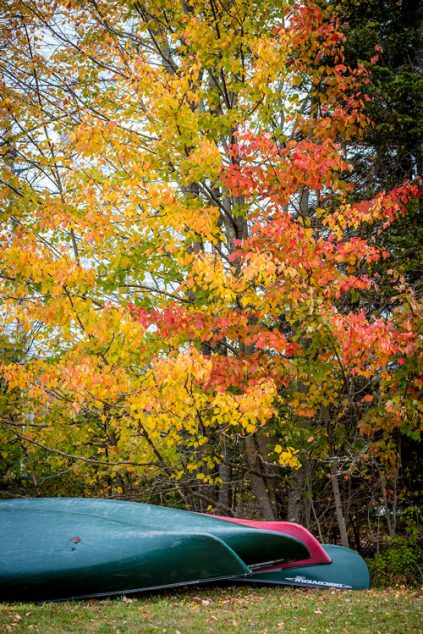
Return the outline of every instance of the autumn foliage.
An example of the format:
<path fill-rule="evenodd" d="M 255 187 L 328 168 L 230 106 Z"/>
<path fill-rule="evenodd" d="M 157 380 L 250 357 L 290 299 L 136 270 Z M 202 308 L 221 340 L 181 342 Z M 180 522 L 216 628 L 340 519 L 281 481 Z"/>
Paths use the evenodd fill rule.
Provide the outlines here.
<path fill-rule="evenodd" d="M 23 451 L 21 468 L 39 492 L 56 477 L 72 491 L 144 495 L 146 485 L 164 500 L 169 489 L 199 508 L 242 509 L 244 502 L 235 482 L 247 477 L 262 515 L 271 518 L 281 506 L 277 478 L 292 477 L 308 464 L 330 478 L 342 535 L 338 479 L 351 478 L 376 461 L 386 475 L 396 468 L 395 434 L 417 438 L 422 426 L 417 394 L 422 386 L 420 335 L 421 305 L 395 267 L 377 268 L 391 257 L 380 245 L 380 237 L 418 195 L 418 184 L 407 182 L 370 200 L 356 200 L 351 156 L 369 122 L 364 112 L 371 75 L 362 64 L 350 69 L 344 62 L 344 35 L 335 14 L 310 2 L 182 0 L 21 2 L 13 0 L 2 9 L 1 30 L 6 45 L 0 86 L 2 142 L 1 312 L 5 336 L 22 352 L 19 358 L 4 357 L 1 370 L 6 391 L 1 423 L 5 460 Z M 9 481 L 23 476 L 12 461 L 6 474 Z"/>

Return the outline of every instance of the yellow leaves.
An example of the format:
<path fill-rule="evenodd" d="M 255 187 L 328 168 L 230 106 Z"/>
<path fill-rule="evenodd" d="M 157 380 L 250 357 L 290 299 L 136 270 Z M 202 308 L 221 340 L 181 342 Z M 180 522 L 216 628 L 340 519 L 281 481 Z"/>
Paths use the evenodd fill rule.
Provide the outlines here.
<path fill-rule="evenodd" d="M 256 432 L 259 426 L 263 426 L 275 413 L 274 403 L 276 395 L 276 388 L 272 380 L 264 380 L 251 387 L 241 394 L 233 394 L 229 392 L 223 392 L 217 393 L 211 401 L 212 413 L 211 419 L 213 426 L 235 426 L 241 429 L 243 433 L 250 434 Z"/>
<path fill-rule="evenodd" d="M 239 71 L 239 57 L 237 53 L 242 42 L 242 36 L 236 27 L 236 23 L 231 22 L 229 11 L 226 16 L 228 20 L 225 25 L 221 24 L 221 28 L 217 31 L 213 24 L 212 16 L 210 15 L 209 19 L 205 19 L 205 15 L 209 12 L 209 6 L 204 10 L 203 3 L 197 3 L 197 6 L 189 16 L 185 18 L 185 27 L 183 33 L 183 38 L 189 46 L 190 51 L 198 62 L 204 67 L 223 67 L 226 71 L 235 73 Z"/>
<path fill-rule="evenodd" d="M 124 216 L 124 222 L 127 227 L 127 243 L 138 244 L 147 238 L 155 243 L 154 253 L 161 253 L 172 254 L 182 264 L 190 264 L 191 254 L 187 250 L 181 236 L 192 236 L 193 242 L 200 236 L 202 241 L 206 241 L 214 244 L 222 237 L 220 228 L 218 224 L 219 216 L 219 211 L 216 207 L 208 205 L 193 197 L 186 197 L 169 184 L 152 182 L 144 185 L 140 196 L 132 190 L 128 192 L 128 196 L 135 204 L 130 204 L 123 210 Z M 116 256 L 122 257 L 122 250 Z M 134 227 L 133 222 L 139 223 Z"/>
<path fill-rule="evenodd" d="M 211 368 L 211 361 L 203 356 L 196 349 L 189 349 L 173 356 L 156 359 L 152 369 L 143 376 L 142 384 L 135 394 L 130 397 L 131 414 L 142 422 L 154 437 L 158 437 L 163 432 L 167 433 L 166 440 L 170 447 L 178 444 L 180 431 L 194 435 L 198 434 L 199 413 L 203 412 L 204 418 L 207 419 L 207 396 L 201 388 L 202 384 L 208 381 Z"/>
<path fill-rule="evenodd" d="M 210 475 L 201 472 L 196 475 L 196 478 L 206 484 L 213 485 L 219 485 L 219 478 L 215 478 Z"/>
<path fill-rule="evenodd" d="M 276 36 L 262 36 L 255 39 L 251 44 L 251 48 L 255 58 L 255 62 L 252 73 L 251 82 L 254 87 L 261 89 L 265 92 L 268 92 L 273 82 L 278 78 L 283 78 L 286 73 L 286 63 L 289 51 L 286 45 L 286 42 L 282 42 L 280 37 Z"/>
<path fill-rule="evenodd" d="M 296 450 L 292 447 L 288 447 L 284 450 L 280 444 L 275 446 L 274 450 L 278 455 L 278 461 L 282 466 L 287 467 L 294 469 L 298 469 L 302 466 L 296 454 L 298 454 L 298 450 Z"/>
<path fill-rule="evenodd" d="M 271 255 L 265 252 L 250 253 L 247 265 L 242 270 L 239 281 L 240 290 L 243 286 L 249 286 L 253 281 L 255 285 L 262 285 L 267 288 L 275 281 L 277 268 L 277 264 Z"/>
<path fill-rule="evenodd" d="M 276 411 L 274 405 L 277 392 L 276 386 L 272 379 L 264 379 L 254 385 L 244 394 L 239 397 L 239 410 L 242 415 L 241 424 L 248 433 L 255 431 L 258 425 L 265 425 L 268 420 L 274 415 Z"/>
<path fill-rule="evenodd" d="M 196 148 L 192 151 L 187 159 L 181 163 L 181 167 L 184 173 L 184 184 L 188 185 L 192 183 L 208 179 L 215 182 L 218 178 L 222 168 L 222 158 L 216 144 L 212 139 L 202 138 Z"/>
<path fill-rule="evenodd" d="M 167 214 L 167 220 L 170 226 L 173 226 L 178 233 L 183 229 L 186 235 L 192 235 L 195 242 L 200 236 L 202 240 L 215 244 L 222 238 L 221 231 L 218 225 L 219 216 L 219 212 L 216 207 L 208 206 L 201 206 L 192 201 L 181 201 L 176 202 L 170 207 L 165 207 L 164 210 Z M 175 248 L 175 255 L 181 263 L 189 264 L 192 258 L 190 253 L 184 248 Z"/>
<path fill-rule="evenodd" d="M 232 287 L 233 283 L 233 279 L 231 275 L 225 271 L 224 265 L 222 260 L 213 254 L 205 253 L 200 253 L 193 259 L 189 278 L 182 286 L 189 286 L 190 282 L 210 294 L 209 302 L 211 299 L 215 307 L 225 308 L 235 300 L 236 296 L 235 292 Z"/>
<path fill-rule="evenodd" d="M 213 427 L 238 425 L 240 415 L 238 397 L 230 392 L 222 392 L 216 394 L 210 403 L 212 414 Z"/>
<path fill-rule="evenodd" d="M 325 372 L 321 366 L 314 374 L 306 369 L 300 374 L 296 374 L 296 381 L 300 382 L 302 386 L 302 390 L 293 392 L 286 401 L 281 401 L 285 406 L 289 407 L 294 416 L 309 418 L 313 418 L 322 406 L 327 407 L 333 405 L 338 406 L 339 395 L 342 385 L 337 375 L 331 376 L 332 367 L 329 363 Z"/>
<path fill-rule="evenodd" d="M 274 403 L 277 391 L 273 381 L 264 379 L 240 394 L 236 394 L 229 391 L 215 391 L 203 389 L 209 380 L 212 367 L 210 357 L 206 357 L 192 347 L 171 357 L 158 359 L 154 364 L 152 370 L 144 375 L 141 385 L 136 394 L 129 397 L 132 416 L 141 421 L 145 428 L 153 439 L 159 439 L 162 446 L 165 442 L 168 447 L 177 446 L 186 432 L 192 436 L 192 440 L 188 441 L 188 446 L 197 449 L 207 444 L 208 438 L 199 433 L 199 423 L 205 429 L 236 429 L 243 434 L 251 434 L 266 423 L 275 413 Z M 188 471 L 196 471 L 195 461 L 189 461 Z M 164 432 L 166 437 L 160 437 Z"/>
<path fill-rule="evenodd" d="M 261 253 L 256 253 L 251 253 L 246 265 L 242 269 L 238 277 L 233 283 L 234 290 L 238 296 L 238 300 L 243 307 L 253 307 L 262 311 L 270 310 L 274 311 L 275 307 L 272 302 L 279 303 L 283 298 L 279 290 L 273 298 L 271 294 L 262 292 L 263 289 L 269 290 L 275 283 L 277 279 L 277 275 L 282 270 L 276 263 L 272 256 L 265 252 Z M 293 268 L 285 267 L 284 272 L 285 276 L 298 275 L 298 272 Z"/>
<path fill-rule="evenodd" d="M 75 148 L 82 156 L 89 157 L 97 155 L 100 152 L 105 149 L 107 142 L 104 132 L 100 126 L 96 125 L 92 119 L 87 119 L 87 121 L 77 126 L 70 137 L 71 142 Z"/>
<path fill-rule="evenodd" d="M 194 348 L 190 348 L 180 353 L 173 357 L 169 357 L 160 359 L 154 364 L 154 375 L 157 382 L 164 385 L 166 384 L 175 385 L 186 381 L 187 377 L 191 377 L 199 382 L 206 382 L 209 378 L 212 365 L 211 359 L 201 354 L 201 352 Z"/>

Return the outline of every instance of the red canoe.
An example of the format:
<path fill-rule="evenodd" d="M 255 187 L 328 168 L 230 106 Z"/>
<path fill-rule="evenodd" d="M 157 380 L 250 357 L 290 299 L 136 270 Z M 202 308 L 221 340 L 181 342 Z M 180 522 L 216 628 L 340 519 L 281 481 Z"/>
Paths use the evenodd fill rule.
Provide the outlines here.
<path fill-rule="evenodd" d="M 282 521 L 261 521 L 233 518 L 222 516 L 212 516 L 216 518 L 255 528 L 268 530 L 286 534 L 299 540 L 305 544 L 310 552 L 310 558 L 298 561 L 290 562 L 267 568 L 269 570 L 274 568 L 278 569 L 296 567 L 303 565 L 309 565 L 326 564 L 331 563 L 332 559 L 313 535 L 304 527 L 295 523 Z"/>
<path fill-rule="evenodd" d="M 218 516 L 220 519 L 258 529 L 265 529 L 290 536 L 300 541 L 307 546 L 311 556 L 307 559 L 303 559 L 270 566 L 265 565 L 258 570 L 254 570 L 251 576 L 239 579 L 239 583 L 277 585 L 310 588 L 335 588 L 341 590 L 364 590 L 370 588 L 370 575 L 365 561 L 360 554 L 348 548 L 329 544 L 321 545 L 311 533 L 304 527 L 295 523 L 280 521 L 262 521 L 238 519 Z"/>

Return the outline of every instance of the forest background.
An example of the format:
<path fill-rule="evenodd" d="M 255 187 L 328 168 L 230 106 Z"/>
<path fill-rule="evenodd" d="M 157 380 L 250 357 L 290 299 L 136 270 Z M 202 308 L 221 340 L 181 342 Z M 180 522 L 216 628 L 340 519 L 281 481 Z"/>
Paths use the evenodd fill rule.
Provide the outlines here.
<path fill-rule="evenodd" d="M 0 20 L 2 55 L 0 89 L 2 198 L 0 272 L 0 439 L 1 496 L 107 496 L 239 516 L 300 521 L 323 540 L 347 544 L 366 554 L 381 550 L 373 566 L 380 580 L 422 581 L 421 520 L 422 477 L 421 194 L 422 6 L 415 0 L 312 2 L 221 0 L 76 1 L 10 0 L 2 5 Z"/>

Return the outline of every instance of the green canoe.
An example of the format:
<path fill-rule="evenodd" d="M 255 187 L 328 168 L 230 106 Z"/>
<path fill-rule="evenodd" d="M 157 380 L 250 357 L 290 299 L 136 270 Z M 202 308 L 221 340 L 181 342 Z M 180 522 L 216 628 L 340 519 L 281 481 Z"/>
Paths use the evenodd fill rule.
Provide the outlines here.
<path fill-rule="evenodd" d="M 11 600 L 31 599 L 36 600 L 92 597 L 133 592 L 234 578 L 251 574 L 252 570 L 267 564 L 303 559 L 308 556 L 308 550 L 303 543 L 289 536 L 265 530 L 261 531 L 184 511 L 150 505 L 99 499 L 77 499 L 56 498 L 0 501 L 0 533 L 2 537 L 2 547 L 0 553 L 0 598 Z"/>
<path fill-rule="evenodd" d="M 369 589 L 370 585 L 369 571 L 363 558 L 355 551 L 338 545 L 324 544 L 323 547 L 331 559 L 331 563 L 314 565 L 304 565 L 285 568 L 278 568 L 266 571 L 256 572 L 249 576 L 239 580 L 243 583 L 255 584 L 284 585 L 300 587 L 350 590 L 358 590 Z"/>

